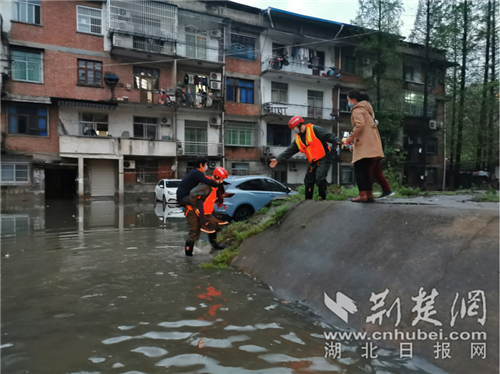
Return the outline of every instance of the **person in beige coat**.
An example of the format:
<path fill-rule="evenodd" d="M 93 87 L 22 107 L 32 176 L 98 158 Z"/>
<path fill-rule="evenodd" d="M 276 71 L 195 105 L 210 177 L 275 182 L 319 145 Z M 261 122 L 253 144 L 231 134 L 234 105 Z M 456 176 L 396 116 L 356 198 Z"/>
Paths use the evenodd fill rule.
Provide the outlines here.
<path fill-rule="evenodd" d="M 351 200 L 354 202 L 374 202 L 373 189 L 373 182 L 370 173 L 370 167 L 373 161 L 378 160 L 384 157 L 381 140 L 374 114 L 368 95 L 357 90 L 352 90 L 347 94 L 348 104 L 351 109 L 351 122 L 353 126 L 353 133 L 346 139 L 346 143 L 352 143 L 354 147 L 351 147 L 353 154 L 352 162 L 354 165 L 354 170 L 359 191 L 359 196 Z"/>

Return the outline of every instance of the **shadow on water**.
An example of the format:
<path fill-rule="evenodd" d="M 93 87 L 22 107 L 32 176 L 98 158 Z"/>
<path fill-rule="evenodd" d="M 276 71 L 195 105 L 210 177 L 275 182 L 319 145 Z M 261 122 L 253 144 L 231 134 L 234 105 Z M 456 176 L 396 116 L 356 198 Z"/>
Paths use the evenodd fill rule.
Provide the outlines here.
<path fill-rule="evenodd" d="M 437 369 L 418 359 L 401 360 L 398 353 L 380 349 L 378 359 L 363 358 L 360 344 L 343 341 L 341 358 L 325 358 L 325 341 L 322 332 L 333 330 L 322 322 L 321 318 L 299 304 L 281 301 L 268 287 L 236 271 L 216 271 L 199 269 L 197 265 L 208 260 L 216 254 L 208 245 L 200 244 L 192 258 L 184 257 L 183 248 L 187 225 L 178 207 L 146 204 L 119 205 L 109 201 L 99 201 L 80 205 L 65 201 L 50 201 L 46 206 L 2 212 L 2 373 L 175 373 L 399 373 L 440 373 Z"/>

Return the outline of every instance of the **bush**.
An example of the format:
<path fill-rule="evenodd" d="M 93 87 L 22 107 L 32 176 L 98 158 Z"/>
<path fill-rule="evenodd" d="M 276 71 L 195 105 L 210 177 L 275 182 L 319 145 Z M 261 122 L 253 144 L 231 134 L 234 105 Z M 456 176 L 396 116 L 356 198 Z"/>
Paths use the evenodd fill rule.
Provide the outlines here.
<path fill-rule="evenodd" d="M 414 189 L 410 187 L 406 187 L 402 186 L 397 190 L 397 192 L 399 195 L 407 197 L 412 196 L 419 196 L 421 191 L 420 188 Z"/>
<path fill-rule="evenodd" d="M 473 198 L 472 201 L 479 202 L 500 202 L 500 197 L 496 191 L 490 188 L 485 193 L 480 195 Z"/>

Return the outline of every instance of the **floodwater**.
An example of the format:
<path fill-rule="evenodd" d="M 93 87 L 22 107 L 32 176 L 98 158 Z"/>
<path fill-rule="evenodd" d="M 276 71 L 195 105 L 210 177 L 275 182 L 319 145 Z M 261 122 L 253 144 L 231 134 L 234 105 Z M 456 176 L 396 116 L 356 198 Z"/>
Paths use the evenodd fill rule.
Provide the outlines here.
<path fill-rule="evenodd" d="M 2 212 L 1 373 L 128 373 L 207 373 L 222 374 L 255 373 L 270 374 L 293 373 L 443 373 L 420 359 L 400 359 L 398 353 L 379 349 L 377 359 L 363 358 L 360 343 L 342 342 L 341 358 L 325 358 L 324 331 L 333 331 L 319 317 L 293 300 L 281 300 L 265 285 L 240 272 L 205 270 L 197 266 L 217 254 L 207 245 L 199 244 L 193 257 L 184 256 L 183 245 L 187 225 L 176 209 L 148 204 L 120 205 L 107 201 L 98 201 L 83 205 L 65 201 L 46 201 L 46 206 L 32 207 L 12 206 Z"/>

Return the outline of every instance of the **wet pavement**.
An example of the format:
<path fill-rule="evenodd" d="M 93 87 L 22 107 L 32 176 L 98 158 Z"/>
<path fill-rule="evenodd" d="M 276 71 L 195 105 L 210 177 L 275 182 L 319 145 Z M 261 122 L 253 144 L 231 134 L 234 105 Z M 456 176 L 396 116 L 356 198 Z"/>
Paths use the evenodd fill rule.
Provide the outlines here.
<path fill-rule="evenodd" d="M 280 300 L 267 286 L 244 274 L 232 270 L 220 271 L 199 269 L 198 264 L 208 261 L 217 253 L 202 243 L 195 248 L 195 257 L 186 257 L 183 252 L 184 235 L 188 227 L 176 208 L 140 204 L 121 206 L 109 201 L 78 205 L 70 201 L 47 201 L 45 207 L 20 207 L 2 212 L 2 296 L 1 365 L 2 373 L 215 373 L 379 373 L 443 373 L 420 359 L 400 359 L 398 353 L 379 349 L 377 359 L 362 358 L 362 348 L 356 343 L 343 342 L 341 358 L 325 358 L 324 331 L 332 331 L 321 318 L 292 300 Z"/>

